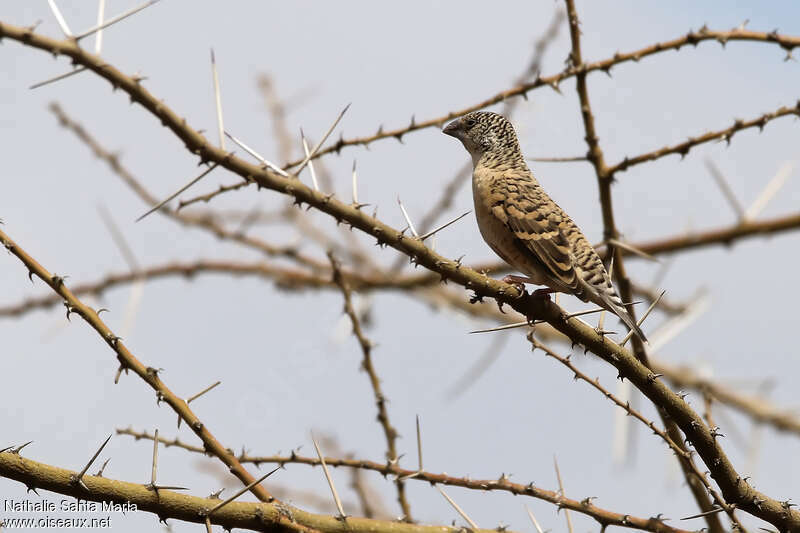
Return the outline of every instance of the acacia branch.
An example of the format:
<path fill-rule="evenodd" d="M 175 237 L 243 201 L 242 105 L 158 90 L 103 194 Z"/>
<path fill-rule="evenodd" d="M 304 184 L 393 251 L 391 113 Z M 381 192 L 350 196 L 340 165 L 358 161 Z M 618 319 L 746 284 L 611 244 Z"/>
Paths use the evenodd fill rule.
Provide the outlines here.
<path fill-rule="evenodd" d="M 624 410 L 628 414 L 641 422 L 663 440 L 673 451 L 680 460 L 684 461 L 692 478 L 702 485 L 715 501 L 731 518 L 739 531 L 745 530 L 734 514 L 734 508 L 727 504 L 699 470 L 691 459 L 691 454 L 679 442 L 677 444 L 667 432 L 670 428 L 665 431 L 656 427 L 655 423 L 630 406 L 630 402 L 624 402 L 611 393 L 599 383 L 599 378 L 592 379 L 578 369 L 570 360 L 569 356 L 563 357 L 534 338 L 532 333 L 528 337 L 533 349 L 539 348 L 548 356 L 554 358 L 573 372 L 574 378 L 582 380 L 597 390 L 616 405 Z M 680 431 L 674 431 L 676 436 L 680 436 Z"/>
<path fill-rule="evenodd" d="M 686 141 L 670 146 L 665 146 L 655 150 L 631 157 L 626 157 L 618 163 L 605 170 L 610 175 L 624 171 L 635 165 L 656 160 L 671 154 L 680 154 L 683 159 L 693 147 L 716 140 L 724 140 L 729 144 L 736 133 L 740 131 L 756 127 L 762 132 L 766 124 L 778 118 L 792 115 L 800 117 L 800 99 L 793 107 L 783 106 L 774 111 L 766 113 L 750 120 L 735 119 L 733 126 L 719 130 L 708 132 L 695 137 L 689 137 Z"/>
<path fill-rule="evenodd" d="M 201 260 L 187 263 L 171 263 L 144 268 L 136 272 L 129 271 L 109 274 L 97 281 L 73 285 L 70 289 L 75 296 L 100 295 L 112 288 L 139 280 L 153 280 L 165 277 L 182 277 L 188 279 L 207 274 L 223 274 L 235 276 L 255 276 L 275 282 L 278 287 L 292 290 L 332 288 L 334 284 L 327 278 L 294 270 L 271 266 L 264 263 L 249 264 L 226 261 Z M 651 358 L 651 363 L 654 371 L 664 375 L 675 387 L 686 389 L 707 390 L 717 400 L 739 411 L 756 421 L 767 424 L 781 430 L 800 435 L 800 417 L 789 410 L 781 408 L 762 398 L 741 393 L 714 381 L 704 378 L 687 367 L 677 367 L 660 360 Z M 431 293 L 427 291 L 420 295 L 432 302 L 439 302 L 481 318 L 486 318 L 502 323 L 512 323 L 523 319 L 522 315 L 500 314 L 495 306 L 469 305 L 458 295 L 454 294 L 455 298 L 446 297 L 453 291 Z M 410 289 L 437 285 L 439 279 L 438 275 L 429 274 L 404 281 L 402 277 L 395 281 L 380 279 L 362 278 L 355 275 L 346 279 L 360 290 L 391 289 Z M 40 309 L 46 309 L 60 304 L 64 301 L 56 293 L 28 298 L 16 304 L 0 307 L 0 317 L 15 317 Z M 671 304 L 676 312 L 681 310 L 682 306 Z M 543 333 L 540 327 L 536 335 Z"/>
<path fill-rule="evenodd" d="M 344 311 L 348 316 L 351 322 L 354 335 L 357 339 L 363 355 L 362 368 L 368 375 L 372 389 L 378 413 L 377 418 L 383 430 L 387 444 L 387 452 L 386 456 L 389 463 L 397 463 L 399 459 L 396 443 L 397 437 L 397 431 L 390 422 L 386 405 L 386 398 L 382 390 L 381 384 L 372 360 L 372 342 L 365 335 L 361 326 L 361 322 L 352 304 L 351 291 L 338 263 L 330 251 L 328 255 L 333 271 L 333 281 L 341 291 L 344 302 Z M 404 481 L 397 477 L 396 482 L 398 501 L 402 510 L 404 519 L 412 522 L 410 506 L 406 494 Z"/>
<path fill-rule="evenodd" d="M 676 387 L 680 388 L 697 390 L 710 395 L 717 401 L 741 412 L 756 422 L 769 425 L 778 430 L 800 435 L 800 418 L 797 413 L 787 409 L 781 409 L 761 397 L 742 393 L 721 383 L 710 380 L 698 374 L 688 367 L 684 366 L 676 366 L 660 360 L 653 360 L 653 370 L 661 374 Z"/>
<path fill-rule="evenodd" d="M 505 475 L 495 480 L 479 480 L 466 477 L 458 477 L 426 471 L 404 469 L 395 464 L 356 459 L 347 459 L 332 457 L 324 457 L 325 463 L 332 467 L 345 467 L 376 472 L 384 476 L 391 475 L 402 478 L 481 491 L 499 491 L 517 495 L 528 496 L 554 504 L 561 508 L 567 509 L 590 516 L 602 525 L 613 525 L 646 531 L 679 533 L 684 531 L 665 524 L 659 517 L 643 518 L 607 510 L 593 504 L 592 499 L 576 500 L 565 497 L 557 491 L 552 491 L 536 487 L 533 483 L 525 484 L 511 482 Z M 303 464 L 311 466 L 322 466 L 319 457 L 301 456 L 293 452 L 290 456 L 254 456 L 243 453 L 237 456 L 242 463 L 264 464 Z M 177 438 L 169 439 L 159 436 L 158 441 L 167 447 L 174 446 L 195 453 L 205 454 L 202 448 L 184 443 Z M 116 430 L 117 434 L 130 436 L 137 440 L 142 439 L 152 441 L 155 436 L 145 431 L 141 433 L 129 428 Z"/>
<path fill-rule="evenodd" d="M 277 247 L 260 239 L 250 236 L 238 231 L 230 231 L 212 218 L 206 215 L 195 215 L 183 213 L 165 206 L 158 210 L 163 215 L 185 226 L 196 227 L 203 229 L 223 240 L 229 240 L 256 250 L 268 256 L 288 258 L 300 264 L 318 271 L 327 269 L 327 264 L 302 254 L 293 246 Z M 80 124 L 67 115 L 58 103 L 54 102 L 49 105 L 49 109 L 57 118 L 61 126 L 74 133 L 85 145 L 89 147 L 97 158 L 106 163 L 137 195 L 148 206 L 158 205 L 159 200 L 149 192 L 133 174 L 121 163 L 118 155 L 107 150 Z"/>
<path fill-rule="evenodd" d="M 0 476 L 18 481 L 29 487 L 47 490 L 86 501 L 136 504 L 137 509 L 156 514 L 160 520 L 173 519 L 202 524 L 208 518 L 212 524 L 220 525 L 227 530 L 235 528 L 276 533 L 342 533 L 342 523 L 337 517 L 310 513 L 281 502 L 265 503 L 232 502 L 220 508 L 209 515 L 209 511 L 220 503 L 219 499 L 196 497 L 162 489 L 157 493 L 140 484 L 87 475 L 82 478 L 89 492 L 70 481 L 75 472 L 31 460 L 10 452 L 0 454 Z M 458 528 L 443 526 L 428 526 L 392 521 L 385 521 L 354 517 L 347 517 L 347 530 L 356 533 L 458 533 Z M 477 530 L 481 533 L 491 533 L 495 530 Z"/>
<path fill-rule="evenodd" d="M 616 226 L 612 202 L 611 186 L 613 175 L 609 173 L 597 134 L 586 81 L 587 72 L 584 68 L 581 50 L 579 21 L 574 0 L 565 0 L 570 31 L 571 49 L 568 63 L 578 70 L 576 77 L 576 87 L 585 134 L 585 140 L 588 147 L 587 158 L 594 168 L 597 178 L 604 231 L 604 241 L 609 242 L 620 237 Z M 707 492 L 701 483 L 692 473 L 696 468 L 691 457 L 687 454 L 677 454 L 678 461 L 691 492 L 702 512 L 712 511 L 712 505 Z M 620 295 L 631 318 L 636 322 L 636 315 L 632 300 L 631 283 L 626 271 L 622 255 L 618 252 L 621 247 L 613 247 L 610 251 L 614 254 L 613 258 L 615 266 L 614 275 L 618 283 Z M 642 339 L 637 335 L 633 340 L 634 351 L 638 360 L 648 368 L 649 363 Z M 722 533 L 723 529 L 717 514 L 709 514 L 704 517 L 712 533 Z M 673 422 L 660 408 L 658 410 L 667 432 L 673 435 L 678 433 Z M 680 443 L 681 449 L 686 449 L 680 439 L 675 439 Z M 734 519 L 732 511 L 728 513 Z"/>
<path fill-rule="evenodd" d="M 237 460 L 233 454 L 219 442 L 189 407 L 187 402 L 172 392 L 160 378 L 156 368 L 146 366 L 130 352 L 122 341 L 100 318 L 99 312 L 84 304 L 67 288 L 63 277 L 52 274 L 42 266 L 4 233 L 0 230 L 0 243 L 23 263 L 28 270 L 30 276 L 36 275 L 64 300 L 68 319 L 72 313 L 81 316 L 100 336 L 116 354 L 121 369 L 131 369 L 157 393 L 158 400 L 166 402 L 202 441 L 206 449 L 220 459 L 244 485 L 248 485 L 255 480 Z M 271 494 L 259 484 L 252 488 L 252 493 L 262 501 L 273 501 Z"/>
<path fill-rule="evenodd" d="M 643 58 L 671 50 L 678 50 L 688 45 L 696 46 L 703 41 L 716 41 L 724 45 L 732 41 L 747 41 L 777 44 L 789 53 L 796 47 L 800 46 L 800 36 L 789 36 L 771 32 L 760 32 L 738 28 L 726 31 L 712 30 L 704 26 L 697 31 L 690 31 L 686 34 L 671 40 L 653 44 L 631 52 L 623 53 L 616 53 L 613 57 L 594 62 L 584 63 L 579 69 L 576 64 L 555 75 L 540 77 L 530 82 L 524 83 L 491 96 L 480 102 L 459 110 L 452 111 L 444 115 L 420 122 L 412 121 L 408 126 L 391 130 L 380 129 L 372 135 L 348 139 L 340 139 L 333 145 L 318 152 L 317 157 L 334 152 L 338 153 L 345 147 L 362 145 L 366 146 L 378 140 L 394 138 L 401 140 L 403 136 L 414 131 L 434 127 L 440 127 L 447 121 L 459 116 L 491 106 L 516 96 L 526 97 L 527 93 L 535 89 L 547 86 L 557 89 L 560 83 L 579 74 L 597 71 L 610 72 L 611 68 L 619 64 L 631 61 L 637 62 Z M 301 160 L 290 162 L 288 167 L 299 164 Z"/>
<path fill-rule="evenodd" d="M 5 36 L 56 55 L 64 55 L 109 81 L 146 109 L 185 143 L 188 150 L 204 161 L 215 162 L 246 179 L 254 181 L 265 188 L 293 196 L 298 204 L 305 203 L 372 236 L 380 244 L 388 245 L 407 255 L 415 262 L 475 292 L 477 297 L 491 297 L 510 306 L 533 319 L 543 319 L 575 342 L 580 344 L 614 366 L 654 403 L 665 411 L 679 426 L 705 463 L 729 503 L 784 530 L 800 530 L 800 512 L 788 508 L 779 501 L 756 490 L 738 474 L 711 432 L 695 412 L 631 354 L 577 319 L 568 319 L 560 307 L 549 301 L 521 293 L 516 287 L 491 279 L 429 249 L 420 240 L 407 237 L 400 231 L 365 213 L 357 207 L 340 201 L 333 196 L 322 194 L 297 181 L 254 165 L 216 147 L 173 111 L 135 80 L 99 58 L 84 51 L 68 40 L 56 40 L 37 34 L 30 28 L 22 28 L 0 23 L 0 37 Z"/>
<path fill-rule="evenodd" d="M 788 58 L 795 47 L 800 46 L 800 36 L 783 35 L 776 32 L 761 32 L 738 28 L 727 30 L 712 30 L 704 26 L 696 31 L 690 31 L 683 35 L 673 39 L 649 45 L 634 51 L 624 53 L 616 52 L 613 57 L 598 61 L 583 63 L 580 69 L 573 65 L 554 75 L 541 77 L 496 94 L 478 103 L 462 109 L 450 112 L 445 115 L 420 122 L 412 121 L 408 126 L 385 131 L 382 126 L 372 135 L 348 139 L 340 138 L 338 142 L 331 146 L 318 152 L 314 157 L 319 157 L 333 152 L 340 153 L 343 148 L 354 146 L 367 146 L 376 141 L 394 138 L 401 141 L 404 135 L 419 130 L 434 127 L 440 128 L 445 122 L 453 118 L 503 102 L 510 98 L 520 96 L 527 99 L 527 92 L 544 87 L 551 87 L 558 92 L 561 81 L 577 76 L 579 72 L 588 73 L 598 71 L 609 73 L 614 66 L 628 62 L 637 62 L 644 58 L 672 50 L 678 50 L 689 45 L 696 47 L 700 42 L 715 41 L 724 46 L 731 41 L 758 42 L 776 44 L 786 51 Z M 219 194 L 247 186 L 246 181 L 229 186 L 222 187 L 218 190 L 181 203 L 182 207 L 198 201 L 208 201 Z M 285 169 L 300 163 L 301 159 L 288 164 Z"/>

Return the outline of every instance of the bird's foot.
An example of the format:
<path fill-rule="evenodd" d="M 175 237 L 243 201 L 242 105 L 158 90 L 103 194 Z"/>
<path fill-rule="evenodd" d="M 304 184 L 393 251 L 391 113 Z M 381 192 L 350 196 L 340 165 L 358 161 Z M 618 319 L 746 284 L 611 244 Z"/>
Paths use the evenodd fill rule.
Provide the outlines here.
<path fill-rule="evenodd" d="M 507 275 L 501 280 L 505 283 L 513 285 L 518 289 L 521 295 L 525 295 L 525 284 L 531 284 L 536 283 L 531 279 L 526 277 L 513 275 Z"/>
<path fill-rule="evenodd" d="M 547 300 L 550 300 L 550 294 L 558 291 L 548 288 L 542 288 L 534 291 L 530 294 L 534 298 L 539 298 Z"/>

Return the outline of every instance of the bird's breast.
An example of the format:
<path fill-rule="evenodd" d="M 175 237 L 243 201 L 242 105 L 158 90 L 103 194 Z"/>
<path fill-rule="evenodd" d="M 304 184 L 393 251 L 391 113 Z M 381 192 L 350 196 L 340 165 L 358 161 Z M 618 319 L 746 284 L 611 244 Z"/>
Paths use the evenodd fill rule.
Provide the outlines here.
<path fill-rule="evenodd" d="M 502 205 L 503 195 L 500 191 L 497 184 L 488 172 L 476 169 L 473 175 L 473 191 L 474 207 L 476 218 L 480 232 L 484 240 L 497 255 L 517 271 L 521 272 L 534 279 L 540 279 L 539 273 L 533 269 L 530 261 L 526 256 L 513 233 L 502 219 L 505 215 Z M 545 284 L 543 280 L 541 284 Z"/>

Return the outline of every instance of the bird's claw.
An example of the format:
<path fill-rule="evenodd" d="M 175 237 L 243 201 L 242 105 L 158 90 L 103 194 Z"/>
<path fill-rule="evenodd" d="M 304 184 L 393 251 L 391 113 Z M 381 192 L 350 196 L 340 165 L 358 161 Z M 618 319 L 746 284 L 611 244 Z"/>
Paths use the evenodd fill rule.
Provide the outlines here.
<path fill-rule="evenodd" d="M 543 289 L 538 289 L 532 292 L 531 295 L 534 298 L 539 298 L 547 300 L 550 300 L 550 293 L 556 292 L 551 289 L 547 288 L 541 288 Z"/>
<path fill-rule="evenodd" d="M 519 291 L 520 295 L 524 295 L 526 293 L 525 289 L 525 285 L 523 281 L 521 281 L 519 277 L 511 275 L 507 275 L 501 280 L 505 283 L 512 285 Z"/>

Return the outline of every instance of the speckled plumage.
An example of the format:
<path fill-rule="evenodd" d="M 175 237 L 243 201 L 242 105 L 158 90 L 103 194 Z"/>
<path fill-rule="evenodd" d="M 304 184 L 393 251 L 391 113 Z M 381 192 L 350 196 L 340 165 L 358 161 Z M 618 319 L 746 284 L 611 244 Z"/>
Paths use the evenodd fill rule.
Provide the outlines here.
<path fill-rule="evenodd" d="M 533 283 L 546 286 L 555 291 L 575 295 L 583 301 L 590 301 L 614 313 L 644 341 L 644 335 L 623 305 L 599 256 L 574 222 L 542 189 L 525 162 L 513 127 L 503 116 L 490 112 L 473 112 L 448 124 L 443 132 L 459 139 L 473 158 L 473 195 L 478 226 L 485 241 L 507 263 L 527 276 Z"/>

